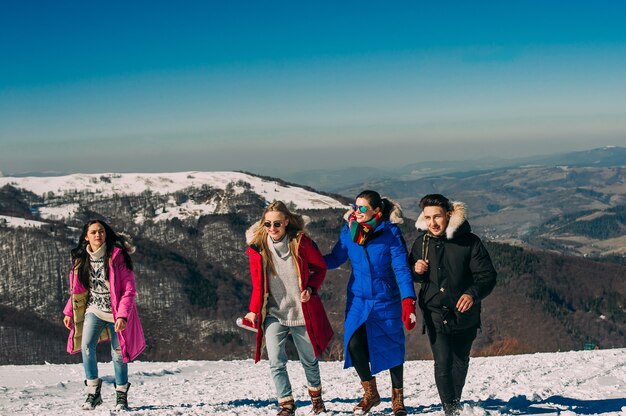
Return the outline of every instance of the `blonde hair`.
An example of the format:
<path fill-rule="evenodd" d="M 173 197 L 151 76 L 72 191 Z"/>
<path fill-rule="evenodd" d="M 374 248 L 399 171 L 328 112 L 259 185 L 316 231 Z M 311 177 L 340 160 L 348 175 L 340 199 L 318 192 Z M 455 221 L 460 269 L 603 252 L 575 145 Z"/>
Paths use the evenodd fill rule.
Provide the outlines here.
<path fill-rule="evenodd" d="M 255 245 L 260 248 L 261 253 L 266 263 L 269 267 L 272 273 L 276 274 L 276 270 L 273 259 L 270 253 L 267 241 L 268 233 L 264 224 L 266 214 L 270 212 L 279 212 L 283 214 L 288 221 L 285 232 L 286 236 L 289 240 L 289 245 L 291 253 L 297 266 L 298 248 L 298 235 L 304 233 L 305 222 L 302 216 L 291 212 L 287 207 L 285 203 L 281 201 L 274 201 L 265 209 L 253 232 L 250 245 Z"/>

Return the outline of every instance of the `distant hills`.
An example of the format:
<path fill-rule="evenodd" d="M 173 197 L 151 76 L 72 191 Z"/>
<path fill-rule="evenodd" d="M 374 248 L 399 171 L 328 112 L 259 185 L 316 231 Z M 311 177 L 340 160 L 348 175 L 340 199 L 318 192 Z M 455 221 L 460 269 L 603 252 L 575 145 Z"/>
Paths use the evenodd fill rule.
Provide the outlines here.
<path fill-rule="evenodd" d="M 418 205 L 421 196 L 430 193 L 441 193 L 452 199 L 466 202 L 469 209 L 470 222 L 477 233 L 492 240 L 552 249 L 564 253 L 593 256 L 626 255 L 624 222 L 613 212 L 626 203 L 626 147 L 604 147 L 586 151 L 514 160 L 439 162 L 417 164 L 398 168 L 394 176 L 376 171 L 368 177 L 365 170 L 352 169 L 362 174 L 361 180 L 349 185 L 338 181 L 331 189 L 343 195 L 357 195 L 362 189 L 374 189 L 399 201 L 408 216 L 415 217 L 420 213 Z M 606 238 L 597 238 L 603 235 L 611 236 Z M 589 232 L 590 227 L 599 228 Z M 563 222 L 570 222 L 566 228 Z M 336 172 L 333 177 L 341 176 Z"/>
<path fill-rule="evenodd" d="M 285 176 L 285 179 L 304 185 L 310 186 L 323 191 L 345 194 L 345 191 L 354 189 L 364 183 L 373 183 L 390 180 L 410 181 L 430 177 L 442 176 L 450 173 L 487 171 L 501 169 L 509 169 L 532 166 L 539 167 L 571 166 L 588 167 L 609 167 L 624 166 L 626 162 L 626 148 L 613 146 L 607 146 L 590 150 L 511 159 L 495 158 L 486 158 L 475 160 L 428 161 L 399 166 L 391 168 L 370 167 L 366 166 L 332 170 L 313 170 L 298 172 Z"/>
<path fill-rule="evenodd" d="M 310 218 L 308 229 L 322 251 L 328 253 L 338 236 L 347 199 L 324 194 L 276 179 L 237 172 L 181 172 L 156 174 L 80 174 L 55 177 L 0 177 L 0 363 L 78 362 L 81 358 L 65 354 L 66 331 L 61 322 L 61 311 L 68 295 L 69 250 L 75 245 L 82 224 L 90 218 L 105 218 L 109 223 L 133 236 L 139 250 L 133 256 L 136 266 L 139 310 L 149 344 L 142 360 L 213 359 L 248 358 L 252 353 L 254 336 L 235 327 L 234 318 L 246 312 L 251 290 L 244 232 L 260 216 L 268 201 L 279 198 Z M 626 333 L 625 284 L 626 266 L 498 243 L 487 244 L 500 275 L 498 286 L 485 303 L 483 332 L 475 344 L 475 354 L 487 355 L 582 348 L 586 342 L 605 347 L 623 347 Z M 569 193 L 572 169 L 553 168 L 517 176 L 513 170 L 484 175 L 483 186 L 507 183 L 501 201 L 489 195 L 494 214 L 504 210 L 512 200 L 523 200 L 522 195 L 560 206 L 560 199 Z M 605 210 L 608 218 L 621 218 L 622 210 L 610 211 L 614 196 L 605 199 L 624 174 L 617 168 L 575 168 L 575 182 L 604 183 L 596 195 L 585 190 L 577 193 L 591 201 L 599 201 L 597 207 L 582 201 L 570 208 L 594 222 L 602 217 L 589 211 Z M 321 294 L 336 334 L 324 358 L 340 360 L 342 352 L 342 326 L 349 266 L 329 272 Z M 408 358 L 429 357 L 429 347 L 418 329 L 408 335 Z M 480 174 L 448 176 L 448 187 L 460 181 L 459 190 L 479 182 Z M 550 201 L 533 181 L 543 183 L 552 176 L 552 190 L 559 183 L 563 194 Z M 411 244 L 416 234 L 410 219 L 402 226 L 406 241 Z M 474 216 L 481 198 L 469 199 L 471 224 L 481 224 Z M 546 225 L 545 229 L 573 231 L 571 226 L 557 222 Z M 551 218 L 541 210 L 533 220 L 540 225 Z M 539 239 L 546 238 L 529 225 L 527 234 Z M 607 181 L 608 169 L 613 169 L 614 182 Z M 590 238 L 619 238 L 612 235 L 595 235 Z M 524 206 L 512 206 L 521 213 Z"/>

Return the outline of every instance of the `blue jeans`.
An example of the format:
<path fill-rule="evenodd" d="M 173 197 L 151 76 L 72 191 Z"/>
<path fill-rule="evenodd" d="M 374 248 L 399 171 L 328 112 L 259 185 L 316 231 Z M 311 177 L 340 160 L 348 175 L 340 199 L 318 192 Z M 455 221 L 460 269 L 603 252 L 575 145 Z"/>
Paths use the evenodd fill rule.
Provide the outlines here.
<path fill-rule="evenodd" d="M 81 350 L 86 379 L 91 380 L 98 378 L 98 372 L 96 350 L 100 334 L 108 325 L 111 336 L 111 353 L 115 375 L 115 382 L 117 386 L 125 385 L 128 381 L 128 364 L 123 362 L 118 336 L 114 329 L 114 324 L 100 319 L 94 313 L 87 313 L 84 320 L 81 346 Z"/>
<path fill-rule="evenodd" d="M 268 315 L 265 320 L 265 330 L 264 331 L 271 373 L 275 386 L 279 402 L 286 399 L 292 398 L 292 390 L 286 366 L 288 361 L 285 349 L 285 345 L 288 333 L 291 332 L 293 341 L 298 352 L 299 358 L 304 370 L 308 385 L 310 387 L 316 388 L 321 387 L 321 381 L 318 361 L 315 354 L 305 326 L 298 326 L 290 327 L 282 325 L 275 317 Z"/>

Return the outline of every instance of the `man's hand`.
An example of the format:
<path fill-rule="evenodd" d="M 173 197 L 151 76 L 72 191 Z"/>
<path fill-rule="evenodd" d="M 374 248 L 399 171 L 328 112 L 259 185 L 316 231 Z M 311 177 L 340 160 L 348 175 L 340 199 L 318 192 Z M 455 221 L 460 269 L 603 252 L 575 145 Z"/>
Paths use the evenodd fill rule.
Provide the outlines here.
<path fill-rule="evenodd" d="M 63 320 L 64 326 L 69 330 L 71 330 L 72 320 L 72 318 L 68 316 L 65 316 Z"/>
<path fill-rule="evenodd" d="M 420 259 L 415 264 L 415 265 L 414 269 L 417 274 L 421 275 L 427 272 L 429 267 L 428 265 L 429 261 Z"/>
<path fill-rule="evenodd" d="M 467 294 L 463 294 L 459 299 L 456 305 L 456 307 L 459 312 L 463 313 L 470 309 L 473 305 L 474 304 L 474 300 L 472 296 Z"/>

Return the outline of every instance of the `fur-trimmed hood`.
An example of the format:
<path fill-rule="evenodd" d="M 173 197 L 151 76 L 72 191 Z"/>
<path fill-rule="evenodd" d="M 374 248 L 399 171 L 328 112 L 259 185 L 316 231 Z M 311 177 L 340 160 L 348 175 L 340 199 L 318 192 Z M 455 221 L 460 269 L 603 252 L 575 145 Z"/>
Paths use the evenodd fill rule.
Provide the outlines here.
<path fill-rule="evenodd" d="M 391 203 L 391 210 L 389 216 L 389 221 L 394 224 L 401 224 L 404 222 L 401 206 L 397 202 L 392 200 L 388 198 L 382 198 Z M 344 215 L 344 220 L 348 221 L 350 216 L 354 211 L 351 207 Z"/>
<path fill-rule="evenodd" d="M 257 221 L 252 224 L 246 231 L 245 235 L 246 239 L 246 243 L 250 246 L 252 244 L 255 232 L 261 227 L 263 227 L 263 225 Z M 306 232 L 306 226 L 311 222 L 311 221 L 310 217 L 306 215 L 301 216 L 304 222 L 305 228 L 302 232 Z"/>
<path fill-rule="evenodd" d="M 452 209 L 450 218 L 445 233 L 446 239 L 452 239 L 454 235 L 461 227 L 465 223 L 469 225 L 467 222 L 467 210 L 466 206 L 463 202 L 455 201 L 451 201 Z M 416 229 L 421 232 L 428 232 L 428 226 L 422 211 L 415 224 Z"/>
<path fill-rule="evenodd" d="M 257 230 L 260 225 L 256 222 L 255 222 L 247 229 L 245 233 L 246 243 L 248 246 L 251 245 L 253 240 L 255 231 Z"/>

